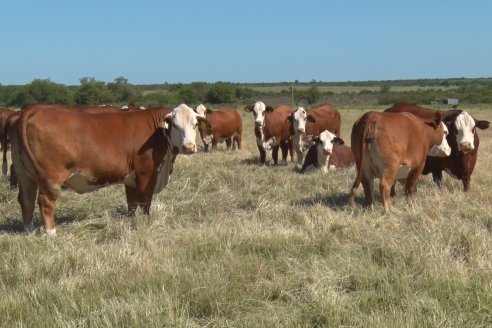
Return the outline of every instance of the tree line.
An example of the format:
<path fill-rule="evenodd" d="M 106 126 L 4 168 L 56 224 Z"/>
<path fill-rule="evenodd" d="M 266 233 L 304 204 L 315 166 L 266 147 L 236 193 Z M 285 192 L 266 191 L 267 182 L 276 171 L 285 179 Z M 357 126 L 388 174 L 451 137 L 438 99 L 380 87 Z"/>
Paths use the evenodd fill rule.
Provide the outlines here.
<path fill-rule="evenodd" d="M 178 83 L 174 84 L 134 85 L 124 77 L 119 77 L 109 83 L 99 81 L 92 77 L 82 77 L 78 86 L 68 86 L 45 79 L 36 79 L 25 85 L 0 85 L 0 106 L 18 108 L 29 103 L 56 103 L 76 105 L 112 104 L 120 107 L 132 103 L 147 107 L 160 106 L 174 106 L 179 103 L 196 104 L 201 103 L 215 105 L 223 104 L 250 103 L 260 99 L 268 99 L 270 103 L 287 103 L 312 105 L 321 101 L 332 101 L 340 105 L 357 103 L 389 105 L 402 101 L 423 104 L 428 104 L 443 98 L 458 98 L 461 103 L 492 103 L 492 79 L 445 79 L 385 81 L 339 82 L 322 82 L 312 81 L 308 83 L 293 82 L 243 84 L 226 82 L 209 83 L 205 82 L 194 82 L 187 84 Z M 332 91 L 326 91 L 326 86 L 358 86 L 358 91 L 344 91 L 336 94 Z M 415 86 L 416 84 L 423 89 L 399 91 L 393 89 L 394 86 Z M 374 87 L 370 90 L 359 87 Z M 280 87 L 272 90 L 271 86 Z M 377 85 L 379 89 L 373 90 Z"/>

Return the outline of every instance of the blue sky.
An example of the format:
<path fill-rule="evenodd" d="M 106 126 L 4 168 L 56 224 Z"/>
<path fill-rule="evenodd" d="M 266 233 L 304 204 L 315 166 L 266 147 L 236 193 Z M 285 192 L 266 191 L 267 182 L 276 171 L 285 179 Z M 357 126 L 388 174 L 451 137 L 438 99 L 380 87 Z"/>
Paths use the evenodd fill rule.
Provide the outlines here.
<path fill-rule="evenodd" d="M 132 84 L 206 82 L 226 81 L 233 82 L 330 81 L 352 81 L 463 77 L 492 77 L 492 1 L 488 0 L 413 0 L 409 1 L 389 0 L 322 0 L 284 1 L 250 0 L 245 1 L 223 0 L 192 1 L 188 0 L 141 0 L 137 1 L 117 0 L 90 0 L 80 1 L 58 0 L 3 0 L 0 5 L 0 85 L 26 84 L 38 78 L 69 85 L 78 85 L 80 77 L 93 77 L 98 81 L 111 82 L 119 76 L 125 76 Z"/>

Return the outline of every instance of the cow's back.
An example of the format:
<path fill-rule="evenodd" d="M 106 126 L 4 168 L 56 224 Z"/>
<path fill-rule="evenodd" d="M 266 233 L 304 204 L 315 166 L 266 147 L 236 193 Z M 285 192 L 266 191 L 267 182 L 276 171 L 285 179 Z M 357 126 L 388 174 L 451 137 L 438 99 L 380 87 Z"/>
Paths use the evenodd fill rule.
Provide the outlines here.
<path fill-rule="evenodd" d="M 277 107 L 272 111 L 266 114 L 265 118 L 264 135 L 264 139 L 267 140 L 273 137 L 277 138 L 279 140 L 277 141 L 286 140 L 290 138 L 292 128 L 292 124 L 288 118 L 293 111 L 289 106 L 285 105 L 281 105 Z"/>
<path fill-rule="evenodd" d="M 242 120 L 240 114 L 233 108 L 222 108 L 212 111 L 208 111 L 206 115 L 207 120 L 211 123 L 213 133 L 217 133 L 221 137 L 231 136 L 237 133 L 242 134 Z"/>
<path fill-rule="evenodd" d="M 329 160 L 329 166 L 333 166 L 336 168 L 344 168 L 351 167 L 355 165 L 355 160 L 352 151 L 351 147 L 344 145 L 334 145 L 332 153 Z"/>
<path fill-rule="evenodd" d="M 312 135 L 317 136 L 321 131 L 327 130 L 333 133 L 339 137 L 341 128 L 341 116 L 337 108 L 334 105 L 326 103 L 312 108 L 307 113 L 315 119 L 314 124 L 308 121 L 306 127 L 306 135 Z"/>

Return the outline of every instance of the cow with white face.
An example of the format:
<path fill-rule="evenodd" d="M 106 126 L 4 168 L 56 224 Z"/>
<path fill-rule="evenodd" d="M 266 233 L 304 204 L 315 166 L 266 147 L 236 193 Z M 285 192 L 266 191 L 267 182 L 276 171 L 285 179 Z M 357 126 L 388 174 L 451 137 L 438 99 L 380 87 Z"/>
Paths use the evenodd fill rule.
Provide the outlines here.
<path fill-rule="evenodd" d="M 456 118 L 454 124 L 455 129 L 456 127 L 456 138 L 459 152 L 460 150 L 465 154 L 470 152 L 475 149 L 474 144 L 474 136 L 476 128 L 475 125 L 475 121 L 472 116 L 467 113 L 466 111 L 462 111 Z"/>
<path fill-rule="evenodd" d="M 195 110 L 198 115 L 204 118 L 206 117 L 206 110 L 207 110 L 205 106 L 203 104 L 199 104 L 196 108 L 196 110 Z"/>
<path fill-rule="evenodd" d="M 451 148 L 448 143 L 447 141 L 447 137 L 449 133 L 449 131 L 446 125 L 442 122 L 440 123 L 443 129 L 443 136 L 441 144 L 432 146 L 432 147 L 429 151 L 428 156 L 433 157 L 446 157 L 450 155 L 451 153 Z"/>
<path fill-rule="evenodd" d="M 303 165 L 301 169 L 301 173 L 307 171 L 317 168 L 321 169 L 323 173 L 327 173 L 329 168 L 332 169 L 336 169 L 335 165 L 329 165 L 330 157 L 332 154 L 334 149 L 334 145 L 343 145 L 344 141 L 329 131 L 325 129 L 319 136 L 312 138 L 314 143 L 309 149 L 306 155 Z"/>
<path fill-rule="evenodd" d="M 243 108 L 246 112 L 253 113 L 254 118 L 255 126 L 254 130 L 256 138 L 257 146 L 260 153 L 260 162 L 265 162 L 266 156 L 266 152 L 263 146 L 263 128 L 265 120 L 266 110 L 266 105 L 261 101 L 257 101 L 253 106 L 249 105 Z"/>
<path fill-rule="evenodd" d="M 195 140 L 196 136 L 196 132 L 195 128 L 200 124 L 205 128 L 211 128 L 210 123 L 204 118 L 193 111 L 193 109 L 184 104 L 182 104 L 172 110 L 173 111 L 166 116 L 166 123 L 173 126 L 170 130 L 171 140 L 171 144 L 182 154 L 191 154 L 197 152 L 197 148 Z"/>

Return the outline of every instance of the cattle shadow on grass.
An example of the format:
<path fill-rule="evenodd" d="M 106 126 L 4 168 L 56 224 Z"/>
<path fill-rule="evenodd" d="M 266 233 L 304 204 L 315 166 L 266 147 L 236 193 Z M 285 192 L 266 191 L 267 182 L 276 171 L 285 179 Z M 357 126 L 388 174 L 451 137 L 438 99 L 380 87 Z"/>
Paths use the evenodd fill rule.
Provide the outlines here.
<path fill-rule="evenodd" d="M 332 209 L 336 211 L 344 211 L 350 207 L 349 196 L 346 192 L 333 195 L 319 195 L 315 197 L 309 198 L 300 199 L 292 202 L 292 206 L 307 207 L 313 206 L 317 204 L 321 204 Z M 364 206 L 365 202 L 363 197 L 355 197 L 355 201 L 358 206 Z"/>
<path fill-rule="evenodd" d="M 7 234 L 20 234 L 24 232 L 22 220 L 12 219 L 7 219 L 6 223 L 0 224 L 0 235 Z"/>

